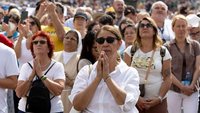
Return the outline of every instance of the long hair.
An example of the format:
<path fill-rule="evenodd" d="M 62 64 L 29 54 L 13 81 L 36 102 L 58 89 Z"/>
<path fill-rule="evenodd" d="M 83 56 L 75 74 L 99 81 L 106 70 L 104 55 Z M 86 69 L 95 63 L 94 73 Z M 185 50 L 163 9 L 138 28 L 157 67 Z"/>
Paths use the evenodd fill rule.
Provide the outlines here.
<path fill-rule="evenodd" d="M 92 48 L 95 43 L 95 32 L 91 31 L 89 32 L 88 32 L 83 40 L 83 46 L 80 57 L 80 61 L 82 59 L 87 59 L 93 64 L 96 60 L 93 54 L 92 53 Z"/>
<path fill-rule="evenodd" d="M 132 43 L 138 47 L 141 47 L 145 45 L 142 45 L 141 41 L 141 37 L 139 33 L 139 27 L 141 23 L 143 20 L 147 20 L 151 25 L 152 23 L 153 29 L 155 33 L 153 36 L 153 47 L 154 49 L 162 46 L 163 42 L 159 35 L 158 34 L 157 26 L 154 20 L 150 17 L 146 17 L 142 19 L 139 23 L 136 29 L 136 40 Z"/>

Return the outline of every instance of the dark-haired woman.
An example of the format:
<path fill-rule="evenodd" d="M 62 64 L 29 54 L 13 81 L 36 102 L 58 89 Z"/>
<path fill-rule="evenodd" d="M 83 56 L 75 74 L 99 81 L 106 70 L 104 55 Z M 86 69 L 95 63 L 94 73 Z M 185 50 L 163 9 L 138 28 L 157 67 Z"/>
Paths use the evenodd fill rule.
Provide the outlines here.
<path fill-rule="evenodd" d="M 31 52 L 33 56 L 33 60 L 29 62 L 31 64 L 26 63 L 22 66 L 18 80 L 16 91 L 17 96 L 21 98 L 19 102 L 19 107 L 18 105 L 19 112 L 17 113 L 23 113 L 27 112 L 26 110 L 27 96 L 29 96 L 29 92 L 33 81 L 39 78 L 48 89 L 50 93 L 51 100 L 51 106 L 50 113 L 62 113 L 63 111 L 63 105 L 61 99 L 61 93 L 64 87 L 65 76 L 64 72 L 64 68 L 62 64 L 53 60 L 52 59 L 54 46 L 50 40 L 50 36 L 41 30 L 40 32 L 36 33 L 32 38 L 31 48 Z M 43 109 L 33 109 L 38 111 L 37 112 L 37 113 L 41 111 Z M 48 72 L 46 71 L 49 70 Z"/>
<path fill-rule="evenodd" d="M 83 40 L 83 47 L 81 52 L 80 59 L 78 63 L 78 70 L 79 70 L 86 65 L 94 64 L 98 58 L 99 54 L 99 52 L 98 52 L 95 40 L 95 32 L 94 32 L 90 31 L 92 32 L 88 32 Z"/>

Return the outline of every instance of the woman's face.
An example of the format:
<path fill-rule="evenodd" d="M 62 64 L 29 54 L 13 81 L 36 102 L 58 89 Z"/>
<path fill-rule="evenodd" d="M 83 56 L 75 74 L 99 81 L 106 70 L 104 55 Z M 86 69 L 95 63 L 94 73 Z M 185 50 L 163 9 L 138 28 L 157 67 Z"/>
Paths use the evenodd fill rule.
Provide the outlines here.
<path fill-rule="evenodd" d="M 93 32 L 98 32 L 96 31 L 100 30 L 100 25 L 98 24 L 96 25 L 94 25 L 94 27 L 92 29 Z"/>
<path fill-rule="evenodd" d="M 99 52 L 104 51 L 108 57 L 110 57 L 114 55 L 116 52 L 117 54 L 117 51 L 121 44 L 121 41 L 117 40 L 117 37 L 115 35 L 108 31 L 102 30 L 98 35 L 96 41 L 97 43 L 97 47 Z"/>
<path fill-rule="evenodd" d="M 125 43 L 128 44 L 132 44 L 136 37 L 136 32 L 134 28 L 132 27 L 127 27 L 125 30 L 124 35 Z"/>
<path fill-rule="evenodd" d="M 39 31 L 39 28 L 37 26 L 35 21 L 31 18 L 29 18 L 28 23 L 29 21 L 30 29 L 33 33 L 33 34 Z"/>
<path fill-rule="evenodd" d="M 72 52 L 77 51 L 78 45 L 78 39 L 77 35 L 73 32 L 69 32 L 68 34 L 67 32 L 67 36 L 66 34 L 63 41 L 64 46 L 64 50 L 67 52 Z"/>
<path fill-rule="evenodd" d="M 172 28 L 175 34 L 175 37 L 178 38 L 186 38 L 188 34 L 188 26 L 186 20 L 181 19 L 177 19 L 174 24 L 173 28 Z"/>
<path fill-rule="evenodd" d="M 94 45 L 92 47 L 92 54 L 96 60 L 98 59 L 99 55 L 99 53 L 97 47 L 97 42 L 94 42 Z"/>
<path fill-rule="evenodd" d="M 9 19 L 9 23 L 8 21 L 10 31 L 15 31 L 17 27 L 17 23 L 18 24 L 12 17 L 10 18 Z"/>
<path fill-rule="evenodd" d="M 38 56 L 36 55 L 42 54 L 46 54 L 47 56 L 49 52 L 49 48 L 48 47 L 46 38 L 39 36 L 37 37 L 32 41 L 33 45 L 33 50 L 36 57 Z"/>
<path fill-rule="evenodd" d="M 146 20 L 142 20 L 138 27 L 139 27 L 139 34 L 141 38 L 147 38 L 152 37 L 152 39 L 155 34 L 155 30 L 154 32 L 153 26 L 150 22 Z"/>

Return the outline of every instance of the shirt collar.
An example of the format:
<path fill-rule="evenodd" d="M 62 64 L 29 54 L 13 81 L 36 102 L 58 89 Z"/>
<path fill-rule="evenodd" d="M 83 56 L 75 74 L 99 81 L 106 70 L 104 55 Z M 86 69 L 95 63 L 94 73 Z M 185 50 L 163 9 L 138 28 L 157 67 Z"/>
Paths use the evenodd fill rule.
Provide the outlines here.
<path fill-rule="evenodd" d="M 187 44 L 191 43 L 190 39 L 189 38 L 188 36 L 186 39 L 185 39 Z M 174 44 L 176 44 L 176 39 L 173 39 L 171 43 Z"/>

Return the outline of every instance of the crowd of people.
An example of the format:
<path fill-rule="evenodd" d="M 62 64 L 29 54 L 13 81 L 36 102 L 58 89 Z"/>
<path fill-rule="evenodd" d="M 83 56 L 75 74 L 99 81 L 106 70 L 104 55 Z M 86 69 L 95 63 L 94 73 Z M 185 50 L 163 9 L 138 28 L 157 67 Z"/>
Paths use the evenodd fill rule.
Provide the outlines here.
<path fill-rule="evenodd" d="M 24 113 L 28 112 L 41 113 L 140 113 L 200 113 L 199 103 L 200 67 L 200 11 L 189 11 L 185 13 L 178 11 L 173 14 L 169 13 L 169 5 L 162 1 L 157 1 L 152 3 L 149 11 L 139 11 L 133 6 L 126 4 L 124 0 L 113 0 L 109 7 L 93 11 L 92 7 L 74 7 L 72 8 L 62 4 L 62 2 L 57 2 L 50 0 L 41 0 L 35 4 L 34 12 L 30 13 L 30 9 L 20 9 L 18 6 L 0 7 L 0 59 L 2 59 L 0 63 L 0 113 Z M 33 92 L 37 81 L 41 82 L 43 88 L 49 95 L 48 105 L 43 105 L 44 101 L 40 100 L 36 97 L 31 101 L 31 96 L 35 95 Z M 33 105 L 39 101 L 41 105 Z"/>

